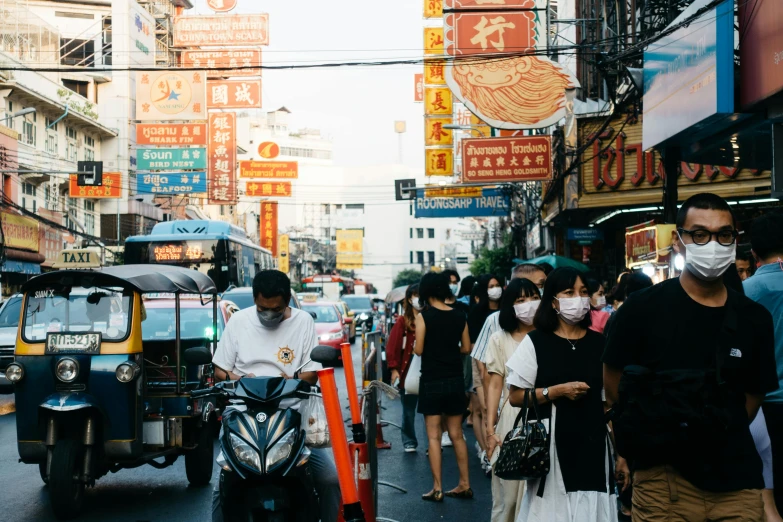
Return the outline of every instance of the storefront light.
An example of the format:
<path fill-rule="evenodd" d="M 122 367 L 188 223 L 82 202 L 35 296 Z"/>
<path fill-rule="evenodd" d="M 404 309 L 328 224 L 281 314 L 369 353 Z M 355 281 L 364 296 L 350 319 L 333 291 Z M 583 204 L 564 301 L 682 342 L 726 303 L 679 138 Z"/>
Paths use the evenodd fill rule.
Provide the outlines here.
<path fill-rule="evenodd" d="M 677 254 L 674 259 L 674 263 L 675 267 L 678 271 L 682 271 L 683 270 L 685 266 L 685 262 L 684 258 L 681 254 Z"/>
<path fill-rule="evenodd" d="M 642 272 L 646 275 L 651 278 L 655 275 L 655 267 L 651 264 L 647 264 L 642 267 Z"/>

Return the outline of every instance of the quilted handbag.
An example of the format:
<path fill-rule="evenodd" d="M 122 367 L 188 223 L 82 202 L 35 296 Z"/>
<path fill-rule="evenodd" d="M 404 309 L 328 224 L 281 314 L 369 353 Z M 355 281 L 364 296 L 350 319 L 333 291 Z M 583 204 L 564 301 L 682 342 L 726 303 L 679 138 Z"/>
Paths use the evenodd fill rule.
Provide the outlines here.
<path fill-rule="evenodd" d="M 550 469 L 550 436 L 539 414 L 537 401 L 534 394 L 530 399 L 531 390 L 525 390 L 524 402 L 520 412 L 517 417 L 513 429 L 506 435 L 493 471 L 498 478 L 506 480 L 532 480 L 541 478 L 546 476 Z M 528 422 L 531 401 L 536 418 L 534 422 Z"/>

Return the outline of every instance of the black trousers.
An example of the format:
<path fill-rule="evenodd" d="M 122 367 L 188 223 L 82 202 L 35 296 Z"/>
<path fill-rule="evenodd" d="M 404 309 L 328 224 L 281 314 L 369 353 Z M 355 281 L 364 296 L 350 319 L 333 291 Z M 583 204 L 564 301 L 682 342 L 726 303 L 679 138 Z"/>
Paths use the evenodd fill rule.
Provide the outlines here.
<path fill-rule="evenodd" d="M 771 443 L 773 466 L 774 496 L 776 504 L 779 510 L 783 508 L 783 403 L 777 403 L 765 402 L 762 406 Z"/>

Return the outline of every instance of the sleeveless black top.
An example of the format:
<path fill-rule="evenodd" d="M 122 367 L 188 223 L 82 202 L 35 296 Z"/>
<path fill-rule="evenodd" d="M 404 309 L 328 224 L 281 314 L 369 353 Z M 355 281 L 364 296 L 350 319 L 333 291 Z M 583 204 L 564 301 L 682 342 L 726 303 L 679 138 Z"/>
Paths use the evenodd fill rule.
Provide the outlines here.
<path fill-rule="evenodd" d="M 426 333 L 422 356 L 421 381 L 426 382 L 446 379 L 463 376 L 463 368 L 460 350 L 460 343 L 466 323 L 466 317 L 462 311 L 455 309 L 444 310 L 428 307 L 421 314 L 426 326 Z"/>
<path fill-rule="evenodd" d="M 588 329 L 586 336 L 577 341 L 575 350 L 569 341 L 554 334 L 537 331 L 530 332 L 529 336 L 534 345 L 538 367 L 535 388 L 543 388 L 574 381 L 585 382 L 590 388 L 586 395 L 575 401 L 565 398 L 557 399 L 557 412 L 555 431 L 555 442 L 561 470 L 567 492 L 580 491 L 592 491 L 607 492 L 609 480 L 606 473 L 607 431 L 604 417 L 602 391 L 603 385 L 602 357 L 605 345 L 604 336 Z M 552 405 L 546 404 L 540 409 L 542 417 L 550 418 Z"/>

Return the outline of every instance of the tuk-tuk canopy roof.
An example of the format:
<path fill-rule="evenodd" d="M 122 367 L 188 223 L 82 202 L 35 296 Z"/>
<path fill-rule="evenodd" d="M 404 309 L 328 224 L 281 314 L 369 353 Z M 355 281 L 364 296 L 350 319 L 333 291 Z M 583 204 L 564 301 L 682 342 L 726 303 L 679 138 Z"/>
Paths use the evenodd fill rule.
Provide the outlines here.
<path fill-rule="evenodd" d="M 217 294 L 217 290 L 211 278 L 199 271 L 180 267 L 164 265 L 121 265 L 92 270 L 64 270 L 49 272 L 31 279 L 22 286 L 22 292 L 27 292 L 49 286 L 116 287 L 133 290 L 142 293 L 164 293 Z"/>

